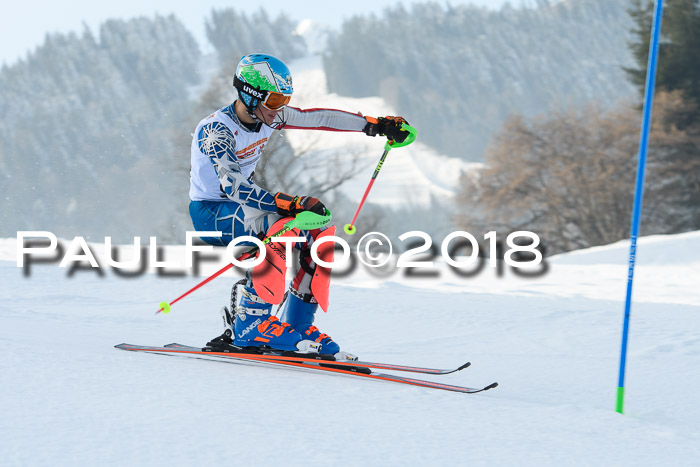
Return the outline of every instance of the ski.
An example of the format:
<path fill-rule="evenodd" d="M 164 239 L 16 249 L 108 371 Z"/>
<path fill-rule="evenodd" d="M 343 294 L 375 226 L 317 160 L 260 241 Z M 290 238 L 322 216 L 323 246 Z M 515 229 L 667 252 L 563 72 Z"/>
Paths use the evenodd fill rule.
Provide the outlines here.
<path fill-rule="evenodd" d="M 263 357 L 270 360 L 277 360 L 296 361 L 304 363 L 310 363 L 329 364 L 346 367 L 356 367 L 371 368 L 395 371 L 419 373 L 437 375 L 444 375 L 453 373 L 469 367 L 472 363 L 468 362 L 454 369 L 442 369 L 421 367 L 361 361 L 340 361 L 329 358 L 305 357 L 285 355 L 281 353 L 250 353 L 245 351 L 237 352 L 233 350 L 230 352 L 217 352 L 207 347 L 201 348 L 174 343 L 164 346 L 167 348 L 177 349 L 197 352 L 201 351 L 221 356 L 226 358 L 232 355 L 252 355 L 258 357 Z"/>
<path fill-rule="evenodd" d="M 494 383 L 482 388 L 472 388 L 440 383 L 395 375 L 374 372 L 365 367 L 366 372 L 359 372 L 363 367 L 356 368 L 350 367 L 346 369 L 339 367 L 340 362 L 315 359 L 301 359 L 307 361 L 298 361 L 296 357 L 284 357 L 280 359 L 269 359 L 275 357 L 262 354 L 227 353 L 207 352 L 201 350 L 190 350 L 174 347 L 156 347 L 120 344 L 114 347 L 124 350 L 181 356 L 192 358 L 226 362 L 230 363 L 259 364 L 281 368 L 292 368 L 333 373 L 386 381 L 423 387 L 471 394 L 480 392 L 497 387 L 499 383 Z"/>

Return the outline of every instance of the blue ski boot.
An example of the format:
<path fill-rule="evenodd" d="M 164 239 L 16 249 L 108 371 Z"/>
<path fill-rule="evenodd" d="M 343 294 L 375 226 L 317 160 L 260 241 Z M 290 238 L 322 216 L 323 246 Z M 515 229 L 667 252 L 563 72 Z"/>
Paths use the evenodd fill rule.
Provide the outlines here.
<path fill-rule="evenodd" d="M 311 340 L 321 344 L 320 354 L 336 355 L 340 352 L 339 345 L 328 335 L 319 331 L 317 327 L 313 325 L 315 313 L 318 307 L 317 303 L 306 302 L 295 294 L 290 288 L 287 298 L 283 315 L 283 320 L 291 325 L 300 333 L 303 338 Z M 342 354 L 342 359 L 351 359 Z"/>
<path fill-rule="evenodd" d="M 240 347 L 268 347 L 275 350 L 315 353 L 319 350 L 320 345 L 307 337 L 303 336 L 287 323 L 282 322 L 275 316 L 271 315 L 272 304 L 267 303 L 258 296 L 253 288 L 239 282 L 235 287 L 235 298 L 234 311 L 235 317 L 233 325 L 233 344 Z"/>

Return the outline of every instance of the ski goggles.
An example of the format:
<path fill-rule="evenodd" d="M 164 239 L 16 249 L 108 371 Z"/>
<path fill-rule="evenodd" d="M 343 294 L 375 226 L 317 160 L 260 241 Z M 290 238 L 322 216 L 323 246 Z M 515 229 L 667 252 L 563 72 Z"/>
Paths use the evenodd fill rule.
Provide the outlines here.
<path fill-rule="evenodd" d="M 285 95 L 281 93 L 268 91 L 266 97 L 261 100 L 261 105 L 270 110 L 278 110 L 288 104 L 291 99 L 291 95 Z"/>
<path fill-rule="evenodd" d="M 253 87 L 247 83 L 244 82 L 237 77 L 234 77 L 234 81 L 233 83 L 235 88 L 259 100 L 262 105 L 269 110 L 278 110 L 288 104 L 291 98 L 291 95 L 286 95 L 282 93 L 271 91 L 263 90 Z"/>

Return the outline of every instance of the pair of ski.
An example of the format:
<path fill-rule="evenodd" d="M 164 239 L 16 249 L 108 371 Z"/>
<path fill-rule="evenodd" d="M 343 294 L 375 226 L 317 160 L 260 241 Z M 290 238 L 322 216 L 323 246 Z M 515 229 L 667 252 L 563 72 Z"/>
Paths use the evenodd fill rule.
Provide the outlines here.
<path fill-rule="evenodd" d="M 373 371 L 375 369 L 436 375 L 444 375 L 456 372 L 469 367 L 471 363 L 466 363 L 454 369 L 442 369 L 357 361 L 337 361 L 332 357 L 319 355 L 313 356 L 286 355 L 281 353 L 218 352 L 208 347 L 203 348 L 187 346 L 178 344 L 171 344 L 161 347 L 142 346 L 126 344 L 119 344 L 114 347 L 123 350 L 180 356 L 185 357 L 221 361 L 232 363 L 243 363 L 288 368 L 295 368 L 354 376 L 430 388 L 471 394 L 480 392 L 497 387 L 497 382 L 482 388 L 471 388 L 440 383 Z"/>

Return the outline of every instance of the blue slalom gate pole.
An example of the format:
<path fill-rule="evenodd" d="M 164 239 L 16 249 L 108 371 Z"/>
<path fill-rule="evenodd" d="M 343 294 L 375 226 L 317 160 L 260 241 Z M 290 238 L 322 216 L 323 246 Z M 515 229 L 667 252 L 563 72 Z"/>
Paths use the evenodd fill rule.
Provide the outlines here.
<path fill-rule="evenodd" d="M 631 308 L 632 289 L 638 237 L 641 217 L 645 171 L 654 91 L 657 67 L 658 46 L 663 14 L 663 0 L 656 0 L 653 18 L 646 79 L 643 114 L 634 201 L 630 238 L 631 242 L 630 248 L 628 276 L 625 305 L 617 394 L 616 411 L 622 414 L 624 401 L 624 384 L 630 312 Z"/>

